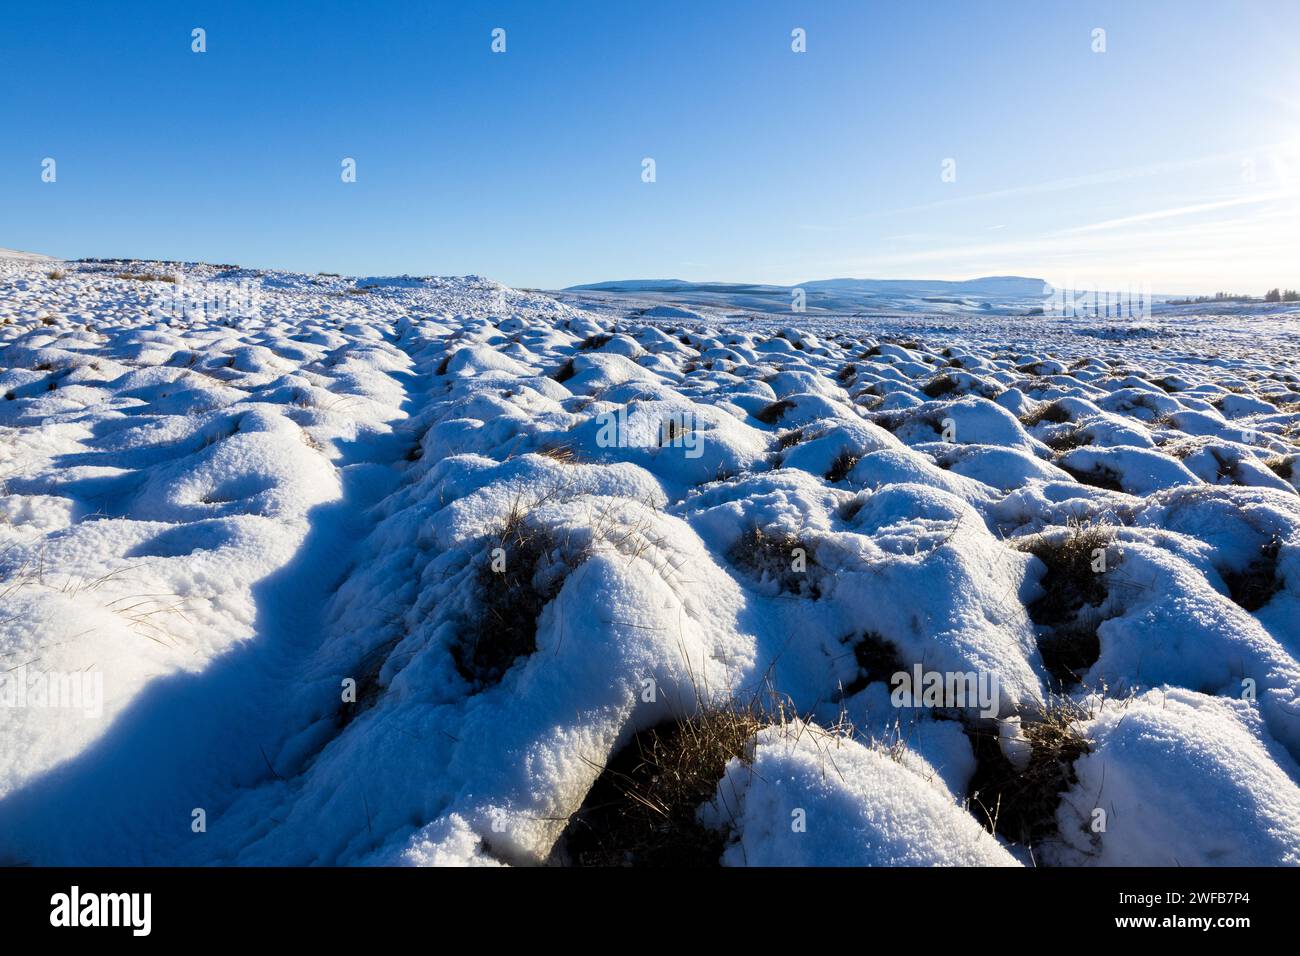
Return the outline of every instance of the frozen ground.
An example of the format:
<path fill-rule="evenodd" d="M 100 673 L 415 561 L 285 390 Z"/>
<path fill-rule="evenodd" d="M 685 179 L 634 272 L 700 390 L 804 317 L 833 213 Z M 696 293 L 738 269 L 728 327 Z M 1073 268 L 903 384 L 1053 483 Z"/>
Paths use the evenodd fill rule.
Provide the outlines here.
<path fill-rule="evenodd" d="M 0 862 L 47 864 L 507 864 L 583 862 L 589 845 L 642 861 L 604 805 L 655 735 L 698 742 L 685 799 L 649 838 L 728 864 L 1300 865 L 1300 472 L 1299 314 L 1165 315 L 1140 324 L 967 316 L 747 317 L 718 321 L 677 311 L 634 322 L 613 299 L 588 310 L 479 279 L 350 279 L 188 265 L 185 310 L 160 263 L 55 263 L 0 256 L 0 830 Z M 892 675 L 917 668 L 998 689 L 989 699 L 891 700 Z M 711 727 L 737 710 L 749 716 L 733 747 Z"/>

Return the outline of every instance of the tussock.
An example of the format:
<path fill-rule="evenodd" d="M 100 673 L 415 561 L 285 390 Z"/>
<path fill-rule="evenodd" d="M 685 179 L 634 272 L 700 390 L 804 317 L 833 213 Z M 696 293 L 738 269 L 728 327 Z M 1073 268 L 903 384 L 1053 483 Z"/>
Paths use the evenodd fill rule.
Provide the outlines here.
<path fill-rule="evenodd" d="M 833 461 L 824 477 L 827 482 L 834 483 L 845 481 L 861 457 L 854 454 L 847 449 L 840 452 Z"/>
<path fill-rule="evenodd" d="M 1100 653 L 1100 640 L 1096 630 L 1102 621 L 1101 610 L 1108 593 L 1105 575 L 1119 558 L 1112 529 L 1099 525 L 1076 525 L 1066 537 L 1038 535 L 1019 543 L 1017 547 L 1034 555 L 1048 567 L 1039 584 L 1045 593 L 1027 606 L 1032 622 L 1047 630 L 1039 636 L 1038 645 L 1045 666 L 1060 688 L 1078 683 L 1082 675 L 1097 659 Z M 1094 570 L 1099 552 L 1105 556 L 1106 573 Z"/>
<path fill-rule="evenodd" d="M 940 398 L 959 391 L 960 385 L 956 378 L 947 374 L 934 377 L 922 387 L 921 391 L 928 397 L 934 399 Z"/>
<path fill-rule="evenodd" d="M 788 411 L 794 407 L 794 402 L 787 400 L 781 400 L 768 404 L 754 413 L 754 417 L 764 424 L 775 425 L 784 415 Z"/>
<path fill-rule="evenodd" d="M 1280 544 L 1278 538 L 1273 538 L 1259 548 L 1259 553 L 1246 568 L 1238 571 L 1224 571 L 1222 576 L 1233 601 L 1252 614 L 1264 607 L 1281 588 L 1282 584 L 1277 574 L 1277 568 Z"/>
<path fill-rule="evenodd" d="M 1063 424 L 1071 420 L 1070 416 L 1058 402 L 1050 402 L 1041 405 L 1020 418 L 1020 423 L 1026 427 L 1031 427 L 1044 421 L 1055 424 Z"/>
<path fill-rule="evenodd" d="M 815 599 L 820 597 L 820 589 L 809 573 L 817 567 L 814 549 L 793 533 L 771 531 L 755 526 L 745 532 L 729 554 L 731 562 L 764 584 L 774 584 L 779 592 Z"/>
<path fill-rule="evenodd" d="M 508 516 L 501 532 L 487 543 L 487 554 L 474 579 L 482 599 L 482 612 L 475 621 L 467 622 L 465 631 L 452 647 L 452 655 L 460 675 L 478 691 L 498 683 L 516 660 L 536 652 L 537 620 L 543 608 L 559 591 L 567 572 L 577 563 L 577 559 L 563 557 L 561 545 L 548 530 L 531 524 L 523 510 L 517 507 Z M 492 552 L 499 547 L 504 554 L 504 570 L 494 570 Z"/>
<path fill-rule="evenodd" d="M 1063 793 L 1077 782 L 1073 763 L 1091 749 L 1075 723 L 1088 716 L 1081 706 L 1064 698 L 1050 702 L 1040 719 L 1023 721 L 1022 730 L 1031 747 L 1029 761 L 1024 770 L 1017 770 L 1003 753 L 996 727 L 967 727 L 967 736 L 973 748 L 977 764 L 968 789 L 969 808 L 989 832 L 1032 850 L 1058 837 L 1057 811 Z"/>
<path fill-rule="evenodd" d="M 873 631 L 862 631 L 849 634 L 840 642 L 851 647 L 858 669 L 858 676 L 842 689 L 841 696 L 845 698 L 853 696 L 874 682 L 888 682 L 894 673 L 907 670 L 896 645 Z"/>
<path fill-rule="evenodd" d="M 688 719 L 667 721 L 639 734 L 607 762 L 579 810 L 573 814 L 557 848 L 556 861 L 579 866 L 718 866 L 725 844 L 725 832 L 702 825 L 697 818 L 697 809 L 714 795 L 729 760 L 745 757 L 748 745 L 766 722 L 755 707 L 713 706 Z"/>

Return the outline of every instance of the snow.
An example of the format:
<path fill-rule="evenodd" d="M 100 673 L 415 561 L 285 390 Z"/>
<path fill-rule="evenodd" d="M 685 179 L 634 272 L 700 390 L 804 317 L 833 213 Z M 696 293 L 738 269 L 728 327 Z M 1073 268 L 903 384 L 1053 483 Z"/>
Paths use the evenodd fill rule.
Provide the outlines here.
<path fill-rule="evenodd" d="M 55 261 L 52 257 L 41 254 L 25 252 L 6 248 L 0 248 L 0 259 L 32 260 Z"/>
<path fill-rule="evenodd" d="M 1113 337 L 1094 320 L 1019 321 L 986 310 L 869 318 L 786 315 L 745 319 L 652 303 L 631 317 L 625 303 L 516 291 L 479 277 L 335 277 L 167 263 L 48 263 L 4 254 L 0 275 L 0 861 L 47 864 L 316 864 L 515 865 L 551 862 L 604 765 L 642 730 L 737 702 L 767 701 L 762 728 L 712 781 L 698 818 L 721 837 L 724 865 L 1297 864 L 1300 860 L 1300 500 L 1291 471 L 1300 416 L 1295 317 L 1169 315 L 1152 339 Z M 1033 848 L 989 832 L 967 793 L 981 766 L 970 735 L 989 734 L 1015 771 L 1033 769 L 1035 727 L 1065 699 L 1082 710 L 1072 729 L 1084 743 L 1050 837 Z M 1064 685 L 1053 671 L 1041 602 L 1061 586 L 1038 551 L 1083 529 L 1106 529 L 1100 600 L 1075 622 L 1096 629 L 1096 654 Z M 486 676 L 466 671 L 464 641 L 503 620 L 485 580 L 523 554 L 529 646 Z M 992 699 L 897 703 L 889 676 L 914 671 L 971 677 Z M 178 307 L 174 284 L 129 275 L 174 276 L 209 300 Z M 1003 279 L 961 296 L 1020 294 L 1024 280 Z M 867 294 L 828 283 L 824 295 Z"/>
<path fill-rule="evenodd" d="M 814 726 L 798 724 L 760 730 L 748 762 L 736 758 L 729 764 L 714 801 L 703 810 L 705 819 L 727 829 L 733 836 L 722 857 L 725 866 L 1016 866 L 1018 861 L 969 815 L 943 786 L 933 779 L 934 770 L 918 757 L 905 761 L 851 739 L 843 739 Z"/>
<path fill-rule="evenodd" d="M 1300 791 L 1295 780 L 1296 767 L 1270 740 L 1252 709 L 1243 703 L 1184 690 L 1160 688 L 1125 702 L 1106 701 L 1087 728 L 1095 749 L 1075 763 L 1078 780 L 1058 809 L 1062 845 L 1050 847 L 1051 861 L 1059 865 L 1267 866 L 1300 864 Z M 1106 814 L 1105 833 L 1093 833 L 1092 824 L 1097 808 Z"/>

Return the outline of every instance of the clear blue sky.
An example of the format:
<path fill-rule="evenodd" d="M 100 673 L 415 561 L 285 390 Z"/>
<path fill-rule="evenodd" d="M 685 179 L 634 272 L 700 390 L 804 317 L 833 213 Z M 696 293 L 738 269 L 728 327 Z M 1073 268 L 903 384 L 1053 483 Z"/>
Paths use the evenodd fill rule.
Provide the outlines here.
<path fill-rule="evenodd" d="M 552 287 L 600 279 L 646 277 L 793 282 L 834 276 L 959 278 L 987 274 L 1037 274 L 1055 282 L 1148 281 L 1159 291 L 1250 290 L 1300 281 L 1300 4 L 1293 0 L 854 2 L 746 2 L 288 3 L 5 3 L 0 33 L 0 245 L 72 257 L 92 255 L 190 259 L 352 274 L 483 274 L 514 285 Z M 208 52 L 191 53 L 191 28 L 206 28 Z M 358 182 L 340 182 L 342 158 L 356 158 Z M 507 53 L 490 52 L 492 28 L 507 30 Z M 57 159 L 57 183 L 40 182 L 43 158 Z M 807 53 L 791 52 L 792 28 L 807 30 Z M 643 157 L 657 161 L 657 182 L 641 182 Z M 1092 52 L 1095 27 L 1106 29 L 1106 53 Z M 956 182 L 941 180 L 944 159 L 956 160 Z"/>

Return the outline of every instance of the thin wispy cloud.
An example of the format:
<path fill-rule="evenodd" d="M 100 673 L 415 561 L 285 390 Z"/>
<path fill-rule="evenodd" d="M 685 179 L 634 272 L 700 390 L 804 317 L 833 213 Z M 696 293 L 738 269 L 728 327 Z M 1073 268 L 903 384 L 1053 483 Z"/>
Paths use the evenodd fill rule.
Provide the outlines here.
<path fill-rule="evenodd" d="M 1229 151 L 1191 158 L 1104 170 L 1095 173 L 1044 181 L 996 190 L 958 196 L 921 204 L 883 211 L 874 215 L 910 214 L 957 205 L 1006 200 L 1121 183 L 1223 164 L 1234 163 L 1239 165 L 1249 160 L 1268 156 L 1292 147 L 1294 144 L 1274 144 Z"/>
<path fill-rule="evenodd" d="M 1111 219 L 1063 230 L 1060 235 L 1072 235 L 1120 228 L 1140 223 L 1191 215 L 1223 209 L 1269 202 L 1294 196 L 1291 191 L 1280 191 L 1271 193 L 1210 202 L 1198 203 L 1152 211 L 1119 218 Z"/>

